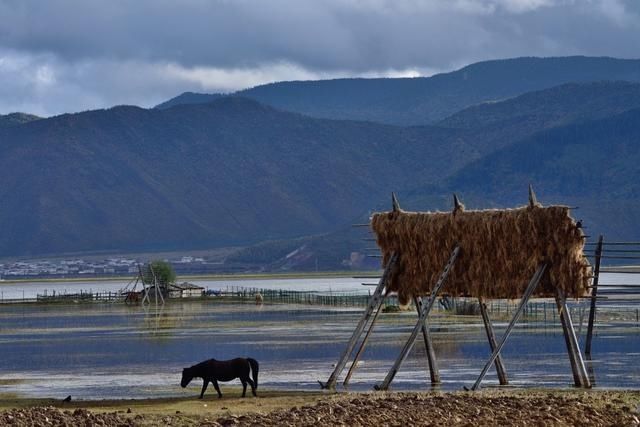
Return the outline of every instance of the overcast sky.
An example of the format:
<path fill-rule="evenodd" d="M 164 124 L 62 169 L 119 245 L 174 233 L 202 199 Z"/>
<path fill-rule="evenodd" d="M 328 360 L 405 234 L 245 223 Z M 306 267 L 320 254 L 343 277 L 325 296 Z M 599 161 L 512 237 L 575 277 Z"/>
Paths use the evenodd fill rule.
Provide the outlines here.
<path fill-rule="evenodd" d="M 184 91 L 227 92 L 273 81 L 318 79 L 349 76 L 427 76 L 436 72 L 449 71 L 476 61 L 509 57 L 582 55 L 640 58 L 640 0 L 230 0 L 0 0 L 0 114 L 16 111 L 25 111 L 45 116 L 124 104 L 152 106 Z"/>

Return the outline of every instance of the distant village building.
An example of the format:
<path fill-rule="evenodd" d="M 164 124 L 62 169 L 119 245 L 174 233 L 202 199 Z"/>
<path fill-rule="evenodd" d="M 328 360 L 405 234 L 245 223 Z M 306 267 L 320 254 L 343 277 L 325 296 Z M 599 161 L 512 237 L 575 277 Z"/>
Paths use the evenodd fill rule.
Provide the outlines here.
<path fill-rule="evenodd" d="M 204 287 L 198 286 L 194 284 L 188 282 L 184 282 L 180 284 L 173 284 L 169 285 L 169 298 L 179 298 L 200 297 L 204 295 Z"/>

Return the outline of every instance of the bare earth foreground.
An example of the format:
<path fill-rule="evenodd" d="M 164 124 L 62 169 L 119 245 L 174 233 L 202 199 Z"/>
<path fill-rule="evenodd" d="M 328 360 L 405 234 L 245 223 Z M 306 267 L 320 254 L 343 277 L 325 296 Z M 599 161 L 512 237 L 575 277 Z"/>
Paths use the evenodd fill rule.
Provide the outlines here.
<path fill-rule="evenodd" d="M 176 426 L 226 426 L 230 425 L 277 426 L 347 425 L 351 426 L 380 425 L 490 426 L 498 425 L 530 426 L 640 426 L 640 391 L 557 391 L 529 390 L 487 390 L 476 393 L 350 393 L 333 394 L 307 393 L 296 395 L 288 393 L 267 393 L 264 397 L 240 399 L 235 397 L 226 397 L 221 400 L 174 399 L 147 401 L 119 401 L 58 403 L 54 406 L 42 406 L 45 402 L 17 400 L 0 402 L 0 425 L 29 426 L 149 426 L 153 425 Z"/>

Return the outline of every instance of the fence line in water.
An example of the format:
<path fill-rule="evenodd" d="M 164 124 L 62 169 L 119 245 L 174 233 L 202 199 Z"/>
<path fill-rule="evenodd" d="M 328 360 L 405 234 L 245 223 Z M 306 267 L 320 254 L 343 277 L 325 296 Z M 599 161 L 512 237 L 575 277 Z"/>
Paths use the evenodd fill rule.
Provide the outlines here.
<path fill-rule="evenodd" d="M 311 305 L 355 307 L 367 306 L 370 294 L 356 291 L 302 291 L 235 286 L 228 286 L 215 290 L 206 288 L 204 296 L 195 298 L 255 303 L 258 294 L 264 303 L 296 304 Z M 124 302 L 125 295 L 120 292 L 108 291 L 101 292 L 83 291 L 72 293 L 50 291 L 42 293 L 33 298 L 21 298 L 5 299 L 3 294 L 0 298 L 0 303 L 83 302 Z M 522 321 L 527 322 L 556 323 L 558 319 L 557 309 L 554 301 L 532 301 L 526 305 Z M 447 304 L 445 300 L 433 306 L 436 313 L 479 316 L 479 308 L 475 299 L 467 298 L 454 298 Z M 624 304 L 612 305 L 604 303 L 599 308 L 599 315 L 612 320 L 634 321 L 640 327 L 640 309 L 635 307 L 625 307 Z M 496 320 L 506 317 L 518 306 L 518 300 L 488 300 L 487 305 L 490 314 Z M 588 314 L 588 303 L 579 303 L 570 307 L 572 316 L 580 326 Z M 386 299 L 386 305 L 397 305 L 397 297 L 391 296 Z"/>

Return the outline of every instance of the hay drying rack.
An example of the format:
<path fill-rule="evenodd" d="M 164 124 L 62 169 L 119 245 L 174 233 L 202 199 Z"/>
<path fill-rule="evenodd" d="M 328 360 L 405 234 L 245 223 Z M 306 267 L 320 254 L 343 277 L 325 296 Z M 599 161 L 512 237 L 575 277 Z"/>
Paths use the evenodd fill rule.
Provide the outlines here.
<path fill-rule="evenodd" d="M 382 383 L 375 385 L 375 390 L 387 390 L 421 333 L 425 347 L 431 383 L 435 386 L 441 382 L 434 348 L 429 330 L 428 316 L 438 295 L 444 287 L 450 272 L 458 257 L 461 248 L 456 244 L 452 249 L 449 258 L 426 300 L 416 296 L 412 299 L 419 315 L 410 335 Z M 386 296 L 385 290 L 389 277 L 401 254 L 394 252 L 389 258 L 367 306 L 328 380 L 324 382 L 318 381 L 323 389 L 335 389 L 339 377 L 343 372 L 359 341 L 360 343 L 350 367 L 343 381 L 343 385 L 347 386 L 362 355 L 382 308 L 382 304 Z M 601 235 L 597 243 L 586 243 L 587 256 L 594 260 L 591 295 L 586 297 L 591 300 L 585 349 L 585 354 L 590 358 L 597 303 L 601 299 L 612 298 L 621 293 L 620 288 L 628 288 L 632 291 L 622 291 L 623 295 L 631 292 L 640 297 L 640 284 L 610 285 L 599 284 L 601 258 L 624 259 L 640 259 L 640 242 L 605 242 Z M 501 339 L 497 340 L 484 298 L 478 297 L 479 307 L 491 353 L 475 383 L 471 386 L 470 390 L 478 390 L 491 365 L 495 365 L 500 385 L 508 385 L 507 373 L 502 358 L 501 351 L 548 267 L 547 263 L 541 263 L 531 278 L 511 319 Z M 577 338 L 570 311 L 567 306 L 565 293 L 558 287 L 556 291 L 555 298 L 574 381 L 575 387 L 590 388 L 594 383 L 593 369 L 588 373 Z M 529 206 L 539 206 L 533 189 L 529 185 Z M 392 212 L 399 212 L 401 207 L 396 196 L 392 192 Z M 454 195 L 454 213 L 463 207 L 456 195 Z M 640 273 L 622 270 L 606 270 L 612 273 Z M 608 296 L 598 295 L 599 286 Z M 606 248 L 612 255 L 604 255 Z M 356 226 L 370 226 L 370 224 L 357 224 Z M 364 338 L 360 341 L 364 332 Z M 626 254 L 637 254 L 632 256 Z"/>

